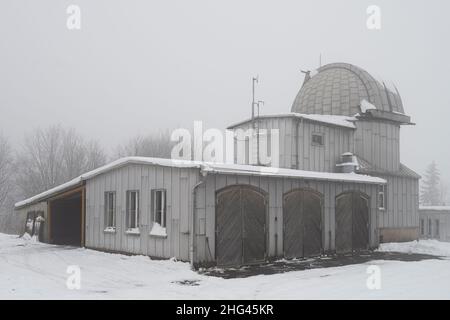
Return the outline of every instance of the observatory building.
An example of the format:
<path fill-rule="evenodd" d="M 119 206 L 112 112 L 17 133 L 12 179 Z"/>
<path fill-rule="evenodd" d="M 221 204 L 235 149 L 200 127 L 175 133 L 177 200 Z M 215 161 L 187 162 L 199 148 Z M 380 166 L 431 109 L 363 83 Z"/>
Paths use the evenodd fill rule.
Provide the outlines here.
<path fill-rule="evenodd" d="M 123 158 L 80 176 L 66 183 L 16 204 L 17 213 L 28 220 L 28 228 L 37 220 L 44 222 L 39 239 L 48 243 L 77 245 L 104 251 L 140 254 L 161 258 L 176 258 L 197 265 L 235 266 L 261 262 L 282 257 L 299 258 L 330 253 L 346 253 L 376 248 L 380 242 L 413 240 L 419 238 L 418 193 L 418 175 L 399 161 L 400 129 L 402 125 L 411 125 L 410 117 L 405 114 L 400 96 L 396 88 L 376 79 L 364 70 L 349 64 L 335 63 L 326 65 L 313 72 L 308 72 L 289 112 L 277 115 L 262 115 L 231 125 L 228 129 L 235 132 L 257 127 L 259 134 L 270 134 L 272 128 L 279 131 L 278 156 L 262 166 L 259 160 L 259 139 L 246 144 L 248 137 L 236 138 L 235 143 L 245 147 L 247 156 L 232 164 L 136 157 Z"/>

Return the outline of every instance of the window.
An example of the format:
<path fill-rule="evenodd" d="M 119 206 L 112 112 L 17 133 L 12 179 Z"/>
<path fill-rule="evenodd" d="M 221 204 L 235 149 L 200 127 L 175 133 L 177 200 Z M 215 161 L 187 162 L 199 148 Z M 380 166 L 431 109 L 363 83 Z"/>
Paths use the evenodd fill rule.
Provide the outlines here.
<path fill-rule="evenodd" d="M 116 208 L 115 197 L 115 192 L 105 192 L 105 232 L 106 230 L 111 231 L 113 231 L 115 227 L 115 212 Z"/>
<path fill-rule="evenodd" d="M 166 190 L 153 190 L 153 221 L 154 223 L 158 223 L 161 227 L 165 228 L 166 226 Z"/>
<path fill-rule="evenodd" d="M 428 236 L 430 236 L 431 238 L 432 234 L 432 221 L 429 217 L 428 222 Z"/>
<path fill-rule="evenodd" d="M 317 133 L 313 133 L 312 136 L 312 145 L 317 146 L 323 146 L 324 144 L 324 138 L 323 134 Z"/>
<path fill-rule="evenodd" d="M 150 232 L 151 236 L 163 237 L 167 237 L 166 228 L 166 190 L 162 189 L 157 190 L 152 190 L 152 228 Z"/>
<path fill-rule="evenodd" d="M 439 238 L 439 221 L 437 218 L 435 221 L 435 237 L 438 238 Z"/>
<path fill-rule="evenodd" d="M 424 219 L 420 219 L 420 231 L 421 235 L 425 235 L 425 223 Z"/>
<path fill-rule="evenodd" d="M 137 191 L 127 191 L 126 198 L 126 208 L 127 224 L 127 228 L 128 230 L 137 231 L 134 229 L 138 229 L 139 225 L 139 192 Z"/>
<path fill-rule="evenodd" d="M 378 207 L 380 210 L 384 210 L 387 208 L 386 197 L 386 185 L 382 185 L 378 186 Z"/>

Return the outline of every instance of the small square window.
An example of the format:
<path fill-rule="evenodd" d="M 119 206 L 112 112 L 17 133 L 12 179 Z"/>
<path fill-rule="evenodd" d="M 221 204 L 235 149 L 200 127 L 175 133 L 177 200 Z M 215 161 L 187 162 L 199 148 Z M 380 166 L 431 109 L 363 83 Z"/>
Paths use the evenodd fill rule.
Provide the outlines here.
<path fill-rule="evenodd" d="M 315 133 L 313 133 L 312 136 L 312 145 L 317 146 L 323 146 L 324 144 L 324 138 L 323 134 Z"/>

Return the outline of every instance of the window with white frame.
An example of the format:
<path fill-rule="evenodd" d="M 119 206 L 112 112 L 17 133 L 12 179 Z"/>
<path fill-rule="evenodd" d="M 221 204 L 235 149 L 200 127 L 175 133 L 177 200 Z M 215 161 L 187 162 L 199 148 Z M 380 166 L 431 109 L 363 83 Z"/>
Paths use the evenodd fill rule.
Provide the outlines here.
<path fill-rule="evenodd" d="M 105 198 L 104 196 L 105 204 L 105 230 L 113 231 L 115 228 L 115 215 L 116 207 L 115 192 L 105 192 Z"/>
<path fill-rule="evenodd" d="M 387 197 L 386 189 L 386 185 L 382 185 L 378 186 L 378 208 L 381 210 L 386 210 L 387 206 L 386 195 Z"/>
<path fill-rule="evenodd" d="M 152 228 L 149 235 L 160 236 L 166 236 L 166 221 L 167 217 L 166 210 L 166 189 L 156 189 L 152 191 Z"/>
<path fill-rule="evenodd" d="M 134 231 L 139 228 L 139 191 L 133 190 L 131 191 L 127 191 L 126 196 L 126 209 L 127 225 L 127 229 L 130 230 Z"/>
<path fill-rule="evenodd" d="M 154 198 L 153 205 L 153 222 L 158 223 L 161 227 L 165 228 L 166 226 L 166 190 L 162 189 L 158 190 L 153 190 L 153 200 Z"/>

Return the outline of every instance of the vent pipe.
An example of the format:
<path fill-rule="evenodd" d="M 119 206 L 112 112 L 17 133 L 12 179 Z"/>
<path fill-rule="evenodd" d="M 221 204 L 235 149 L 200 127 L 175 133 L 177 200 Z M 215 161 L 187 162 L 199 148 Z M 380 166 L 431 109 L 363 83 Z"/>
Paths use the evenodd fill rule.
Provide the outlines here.
<path fill-rule="evenodd" d="M 346 152 L 341 155 L 341 163 L 340 163 L 336 165 L 341 173 L 355 173 L 359 166 L 356 156 L 355 156 L 350 152 Z"/>

